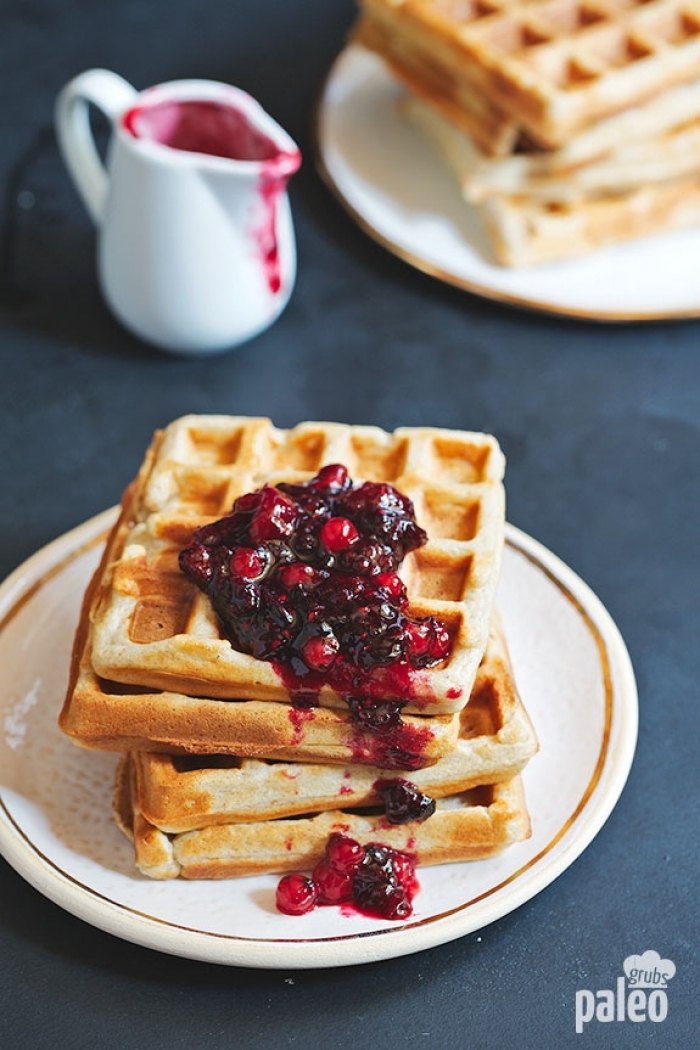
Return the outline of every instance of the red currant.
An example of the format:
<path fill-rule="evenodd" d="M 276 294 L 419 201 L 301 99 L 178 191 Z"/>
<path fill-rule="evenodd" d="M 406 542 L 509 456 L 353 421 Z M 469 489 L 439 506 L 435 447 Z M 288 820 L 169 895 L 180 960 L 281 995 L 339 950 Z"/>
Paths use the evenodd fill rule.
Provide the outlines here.
<path fill-rule="evenodd" d="M 279 571 L 279 575 L 282 582 L 285 587 L 290 589 L 295 586 L 311 586 L 316 580 L 317 574 L 315 569 L 310 565 L 299 562 L 295 562 L 284 566 Z"/>
<path fill-rule="evenodd" d="M 343 488 L 347 484 L 348 478 L 348 471 L 342 464 L 330 464 L 323 467 L 318 473 L 316 479 L 316 484 L 319 489 L 326 488 Z"/>
<path fill-rule="evenodd" d="M 277 489 L 271 486 L 267 486 L 260 490 L 258 504 L 250 525 L 250 536 L 254 543 L 263 543 L 290 535 L 294 530 L 297 514 L 295 504 L 285 495 Z"/>
<path fill-rule="evenodd" d="M 323 904 L 333 904 L 351 900 L 353 893 L 353 875 L 334 868 L 327 860 L 323 860 L 316 865 L 313 871 L 313 880 L 318 890 L 318 903 Z"/>
<path fill-rule="evenodd" d="M 331 517 L 323 526 L 320 533 L 320 538 L 327 549 L 333 553 L 344 550 L 353 545 L 359 538 L 358 530 L 350 519 L 343 517 Z"/>
<path fill-rule="evenodd" d="M 326 859 L 333 868 L 346 874 L 352 874 L 361 862 L 364 855 L 364 847 L 348 836 L 335 832 L 330 837 L 326 849 Z"/>
<path fill-rule="evenodd" d="M 416 657 L 421 656 L 427 652 L 430 641 L 428 628 L 426 624 L 412 621 L 408 621 L 405 626 L 407 634 L 408 632 L 411 655 Z"/>
<path fill-rule="evenodd" d="M 283 876 L 276 887 L 276 905 L 279 911 L 291 915 L 302 915 L 312 910 L 318 902 L 318 889 L 313 880 L 301 874 L 293 873 Z"/>
<path fill-rule="evenodd" d="M 230 564 L 234 574 L 250 580 L 256 579 L 261 576 L 265 568 L 266 562 L 262 555 L 255 549 L 246 547 L 236 548 L 232 556 Z"/>
<path fill-rule="evenodd" d="M 376 584 L 385 589 L 391 598 L 398 600 L 406 599 L 406 589 L 404 584 L 398 574 L 391 572 L 384 572 L 377 575 L 375 579 Z"/>
<path fill-rule="evenodd" d="M 432 636 L 429 645 L 429 653 L 432 659 L 436 660 L 444 658 L 448 654 L 450 647 L 450 636 L 448 630 L 443 625 L 436 623 L 433 627 Z"/>
<path fill-rule="evenodd" d="M 339 649 L 339 643 L 334 634 L 313 637 L 306 642 L 301 650 L 301 654 L 307 666 L 315 670 L 325 670 L 330 667 L 335 659 Z"/>

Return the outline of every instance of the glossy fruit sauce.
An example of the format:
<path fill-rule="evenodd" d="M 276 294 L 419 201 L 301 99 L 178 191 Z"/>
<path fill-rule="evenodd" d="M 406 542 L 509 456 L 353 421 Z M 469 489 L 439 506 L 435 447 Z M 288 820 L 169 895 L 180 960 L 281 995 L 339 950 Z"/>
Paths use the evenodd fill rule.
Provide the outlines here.
<path fill-rule="evenodd" d="M 237 650 L 272 663 L 288 690 L 297 716 L 318 704 L 319 691 L 327 685 L 345 700 L 359 734 L 355 759 L 388 768 L 407 769 L 419 767 L 431 732 L 403 722 L 400 711 L 416 694 L 416 686 L 424 671 L 447 657 L 451 644 L 449 631 L 436 617 L 413 617 L 408 610 L 408 598 L 398 570 L 406 554 L 422 546 L 428 537 L 416 523 L 412 502 L 388 484 L 366 482 L 355 487 L 343 465 L 332 464 L 307 483 L 268 485 L 237 500 L 230 515 L 196 530 L 189 545 L 180 554 L 180 569 L 210 598 L 224 635 Z"/>
<path fill-rule="evenodd" d="M 318 862 L 310 876 L 299 873 L 290 873 L 280 878 L 276 891 L 276 904 L 279 911 L 291 915 L 300 915 L 310 912 L 319 905 L 339 905 L 369 916 L 393 920 L 408 918 L 412 914 L 413 900 L 418 888 L 414 859 L 410 855 L 378 842 L 362 845 L 350 837 L 340 833 L 333 833 L 329 838 L 323 858 Z"/>

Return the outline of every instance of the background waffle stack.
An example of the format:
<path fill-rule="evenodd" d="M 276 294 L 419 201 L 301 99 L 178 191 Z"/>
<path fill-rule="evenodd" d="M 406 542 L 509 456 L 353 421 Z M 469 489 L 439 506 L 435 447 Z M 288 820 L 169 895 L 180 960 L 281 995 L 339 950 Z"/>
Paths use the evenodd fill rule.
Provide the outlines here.
<path fill-rule="evenodd" d="M 409 91 L 404 109 L 433 142 L 457 176 L 465 199 L 479 208 L 497 260 L 504 265 L 519 266 L 586 253 L 602 245 L 700 224 L 700 1 L 691 0 L 360 0 L 362 11 L 354 36 L 358 42 L 379 54 Z"/>
<path fill-rule="evenodd" d="M 188 415 L 156 434 L 137 478 L 125 494 L 122 510 L 86 596 L 75 642 L 70 685 L 60 719 L 61 728 L 80 746 L 122 752 L 114 810 L 119 824 L 135 842 L 137 866 L 150 877 L 221 877 L 305 866 L 322 851 L 331 827 L 340 827 L 364 841 L 379 838 L 395 845 L 412 843 L 420 863 L 488 856 L 529 834 L 529 821 L 518 776 L 538 745 L 516 689 L 494 606 L 504 532 L 503 455 L 494 439 L 477 433 L 405 427 L 389 434 L 377 428 L 308 423 L 283 432 L 264 419 Z M 346 701 L 329 687 L 320 690 L 317 706 L 296 708 L 273 665 L 235 650 L 222 634 L 208 599 L 179 572 L 177 557 L 196 529 L 229 513 L 235 499 L 271 481 L 305 481 L 329 463 L 344 463 L 354 481 L 386 481 L 414 500 L 417 520 L 428 532 L 428 543 L 407 556 L 401 569 L 414 615 L 437 615 L 449 625 L 453 645 L 446 661 L 421 673 L 410 703 L 401 711 L 400 751 L 412 757 L 411 773 L 403 774 L 377 732 L 352 720 Z M 436 813 L 423 823 L 388 826 L 375 786 L 378 781 L 405 776 L 439 800 Z"/>

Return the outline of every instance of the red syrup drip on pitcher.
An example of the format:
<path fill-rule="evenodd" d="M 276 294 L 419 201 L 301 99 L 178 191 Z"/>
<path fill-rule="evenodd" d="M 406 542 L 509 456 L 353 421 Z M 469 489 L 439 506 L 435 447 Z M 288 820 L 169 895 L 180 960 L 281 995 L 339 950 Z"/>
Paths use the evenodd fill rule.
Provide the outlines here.
<path fill-rule="evenodd" d="M 279 197 L 280 185 L 277 179 L 273 180 L 263 175 L 260 181 L 259 190 L 260 197 L 263 203 L 263 219 L 254 231 L 258 248 L 270 291 L 275 295 L 279 292 L 282 284 L 279 252 L 276 234 L 277 216 L 277 202 Z"/>
<path fill-rule="evenodd" d="M 289 177 L 299 167 L 300 159 L 298 152 L 282 152 L 274 141 L 254 126 L 243 112 L 232 105 L 209 100 L 175 100 L 141 104 L 130 109 L 123 118 L 124 128 L 136 138 L 154 142 L 174 150 L 196 153 L 235 161 L 254 162 L 261 166 L 258 194 L 262 205 L 262 219 L 251 229 L 270 291 L 276 295 L 282 288 L 280 258 L 276 234 L 277 222 L 277 201 Z"/>

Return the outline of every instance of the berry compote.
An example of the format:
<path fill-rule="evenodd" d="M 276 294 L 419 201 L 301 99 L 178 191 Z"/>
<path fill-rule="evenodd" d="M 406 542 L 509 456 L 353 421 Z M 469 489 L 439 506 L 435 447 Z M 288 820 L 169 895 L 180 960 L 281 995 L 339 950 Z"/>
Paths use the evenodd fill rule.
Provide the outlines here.
<path fill-rule="evenodd" d="M 225 636 L 236 649 L 273 664 L 298 708 L 315 706 L 322 686 L 327 685 L 346 700 L 356 725 L 385 741 L 373 754 L 357 758 L 390 768 L 414 768 L 421 763 L 422 733 L 401 721 L 401 709 L 413 697 L 418 674 L 447 657 L 452 642 L 446 626 L 434 617 L 411 617 L 406 589 L 397 572 L 406 554 L 424 545 L 428 536 L 415 521 L 413 503 L 388 483 L 353 484 L 344 465 L 331 464 L 306 483 L 267 485 L 237 499 L 230 514 L 195 531 L 189 545 L 180 552 L 180 568 L 210 599 Z"/>
<path fill-rule="evenodd" d="M 374 785 L 374 789 L 380 796 L 384 804 L 387 821 L 392 824 L 405 824 L 411 822 L 422 822 L 434 814 L 436 807 L 435 799 L 424 793 L 414 784 L 406 779 L 397 777 L 392 779 L 384 780 L 378 780 Z"/>
<path fill-rule="evenodd" d="M 305 914 L 319 905 L 350 904 L 366 915 L 388 919 L 403 919 L 411 916 L 413 899 L 418 888 L 413 857 L 408 854 L 380 843 L 361 845 L 349 836 L 336 832 L 329 837 L 324 856 L 313 870 L 311 877 L 295 873 L 282 876 L 275 891 L 277 908 L 286 914 L 297 915 Z"/>

